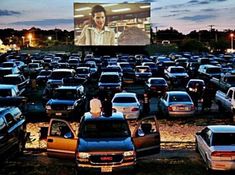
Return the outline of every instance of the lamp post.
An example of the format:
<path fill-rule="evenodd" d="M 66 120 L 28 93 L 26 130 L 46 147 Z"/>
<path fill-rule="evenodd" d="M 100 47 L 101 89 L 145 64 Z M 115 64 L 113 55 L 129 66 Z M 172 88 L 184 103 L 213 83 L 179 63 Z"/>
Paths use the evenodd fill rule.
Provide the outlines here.
<path fill-rule="evenodd" d="M 232 33 L 230 34 L 231 40 L 231 50 L 233 53 L 233 40 L 234 34 Z"/>
<path fill-rule="evenodd" d="M 28 35 L 29 43 L 30 48 L 32 44 L 32 34 L 30 32 Z"/>
<path fill-rule="evenodd" d="M 23 35 L 22 37 L 22 46 L 24 46 L 25 41 L 25 37 Z"/>

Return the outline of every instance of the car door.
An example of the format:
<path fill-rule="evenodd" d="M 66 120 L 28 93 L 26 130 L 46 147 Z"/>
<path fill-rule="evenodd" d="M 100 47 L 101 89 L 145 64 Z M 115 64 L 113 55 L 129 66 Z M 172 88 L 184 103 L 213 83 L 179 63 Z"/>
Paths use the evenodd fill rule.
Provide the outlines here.
<path fill-rule="evenodd" d="M 160 151 L 160 138 L 159 125 L 157 121 L 156 117 L 152 116 L 151 117 L 147 117 L 140 120 L 138 122 L 132 134 L 133 141 L 136 148 L 137 156 L 138 157 L 161 152 Z"/>
<path fill-rule="evenodd" d="M 50 121 L 47 138 L 47 152 L 48 156 L 54 157 L 67 158 L 74 159 L 77 146 L 77 140 L 78 140 L 74 131 L 68 122 L 64 120 L 58 119 L 51 119 Z"/>

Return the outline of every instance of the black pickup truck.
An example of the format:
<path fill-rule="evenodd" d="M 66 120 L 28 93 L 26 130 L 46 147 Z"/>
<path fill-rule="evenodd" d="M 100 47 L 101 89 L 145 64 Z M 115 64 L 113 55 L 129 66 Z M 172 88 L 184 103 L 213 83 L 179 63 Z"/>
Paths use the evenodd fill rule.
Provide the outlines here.
<path fill-rule="evenodd" d="M 212 84 L 213 83 L 216 87 L 216 88 L 224 92 L 228 92 L 226 91 L 231 87 L 235 87 L 235 75 L 225 75 L 219 79 L 218 78 L 214 78 L 214 77 L 210 80 Z"/>
<path fill-rule="evenodd" d="M 0 84 L 0 106 L 3 107 L 10 106 L 14 106 L 19 107 L 22 111 L 24 110 L 26 105 L 25 105 L 27 101 L 27 98 L 23 96 L 20 95 L 22 95 L 17 86 L 16 85 L 12 85 Z"/>
<path fill-rule="evenodd" d="M 19 108 L 15 107 L 8 107 L 4 108 L 0 107 L 0 158 L 1 156 L 0 162 L 11 156 L 15 153 L 22 153 L 23 150 L 25 146 L 27 136 L 25 118 Z"/>

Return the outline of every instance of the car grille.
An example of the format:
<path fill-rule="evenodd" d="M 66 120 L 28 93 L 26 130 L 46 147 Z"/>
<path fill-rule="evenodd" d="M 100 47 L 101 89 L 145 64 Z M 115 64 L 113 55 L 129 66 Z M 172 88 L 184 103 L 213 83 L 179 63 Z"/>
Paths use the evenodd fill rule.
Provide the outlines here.
<path fill-rule="evenodd" d="M 58 105 L 53 105 L 51 106 L 52 110 L 67 110 L 67 106 L 66 105 L 56 104 Z"/>
<path fill-rule="evenodd" d="M 108 164 L 118 164 L 122 162 L 123 160 L 123 155 L 121 154 L 113 155 L 109 155 L 105 154 L 107 155 L 91 155 L 90 158 L 90 162 L 93 164 L 107 165 Z"/>

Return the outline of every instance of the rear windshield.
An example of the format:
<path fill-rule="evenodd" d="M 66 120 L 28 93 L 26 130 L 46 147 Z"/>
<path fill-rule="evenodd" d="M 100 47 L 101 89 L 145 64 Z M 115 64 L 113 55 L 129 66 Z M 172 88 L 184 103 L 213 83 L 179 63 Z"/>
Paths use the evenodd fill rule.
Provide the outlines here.
<path fill-rule="evenodd" d="M 81 135 L 79 136 L 82 138 L 114 138 L 129 137 L 130 135 L 130 131 L 127 123 L 123 120 L 111 120 L 107 121 L 103 120 L 97 120 L 95 121 L 86 121 L 80 131 Z"/>
<path fill-rule="evenodd" d="M 135 103 L 136 101 L 136 99 L 132 97 L 117 97 L 112 101 L 115 103 Z"/>
<path fill-rule="evenodd" d="M 114 75 L 105 75 L 101 76 L 100 82 L 105 83 L 119 83 L 120 81 L 119 77 Z"/>
<path fill-rule="evenodd" d="M 180 95 L 171 95 L 169 98 L 169 102 L 191 102 L 191 101 L 188 95 L 178 94 Z"/>
<path fill-rule="evenodd" d="M 166 83 L 166 81 L 161 79 L 153 79 L 152 81 L 151 79 L 151 84 L 154 84 L 163 85 L 161 84 L 165 85 Z"/>
<path fill-rule="evenodd" d="M 12 96 L 11 93 L 11 89 L 0 89 L 0 97 L 3 97 Z"/>
<path fill-rule="evenodd" d="M 222 145 L 222 146 L 225 145 L 235 145 L 235 133 L 215 133 L 213 136 L 212 144 L 213 146 Z"/>
<path fill-rule="evenodd" d="M 221 69 L 219 68 L 208 68 L 207 71 L 207 73 L 221 73 Z"/>

